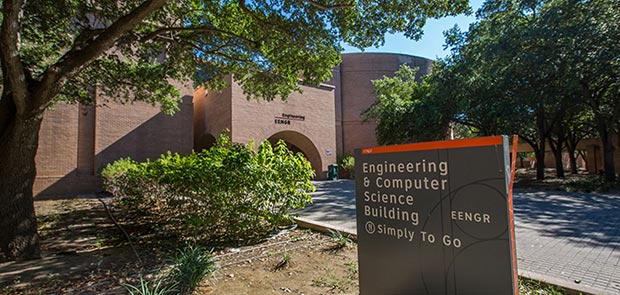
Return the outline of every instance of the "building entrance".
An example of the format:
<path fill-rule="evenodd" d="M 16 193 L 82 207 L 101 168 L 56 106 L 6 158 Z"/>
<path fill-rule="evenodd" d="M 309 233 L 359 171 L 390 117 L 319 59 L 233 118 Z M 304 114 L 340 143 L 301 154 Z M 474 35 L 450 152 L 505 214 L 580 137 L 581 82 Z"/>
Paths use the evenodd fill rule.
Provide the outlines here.
<path fill-rule="evenodd" d="M 310 139 L 302 134 L 298 132 L 294 131 L 282 131 L 277 133 L 276 133 L 269 137 L 268 141 L 272 143 L 272 145 L 276 143 L 280 140 L 282 140 L 286 143 L 288 148 L 295 153 L 299 152 L 303 154 L 306 159 L 311 163 L 312 167 L 315 172 L 319 178 L 322 171 L 322 163 L 319 151 L 317 149 Z"/>

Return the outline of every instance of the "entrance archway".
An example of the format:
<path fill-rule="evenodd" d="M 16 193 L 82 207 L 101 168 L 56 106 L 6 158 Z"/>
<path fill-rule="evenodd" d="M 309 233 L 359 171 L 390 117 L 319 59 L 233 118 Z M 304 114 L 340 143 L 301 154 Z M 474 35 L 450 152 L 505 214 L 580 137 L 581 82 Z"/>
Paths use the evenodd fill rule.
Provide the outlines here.
<path fill-rule="evenodd" d="M 315 171 L 317 177 L 321 179 L 323 172 L 322 165 L 322 161 L 319 152 L 313 142 L 309 138 L 302 134 L 298 132 L 294 131 L 283 131 L 276 133 L 269 137 L 268 140 L 272 145 L 276 143 L 280 140 L 282 140 L 286 143 L 288 148 L 294 152 L 301 152 L 311 164 L 312 167 Z"/>

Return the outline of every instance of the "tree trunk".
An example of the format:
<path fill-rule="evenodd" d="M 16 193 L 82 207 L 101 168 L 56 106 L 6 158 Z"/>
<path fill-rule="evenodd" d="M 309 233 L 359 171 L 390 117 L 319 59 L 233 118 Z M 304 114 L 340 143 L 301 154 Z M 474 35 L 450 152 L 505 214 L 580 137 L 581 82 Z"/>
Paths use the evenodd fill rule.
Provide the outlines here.
<path fill-rule="evenodd" d="M 603 141 L 604 162 L 605 176 L 606 181 L 615 181 L 616 176 L 615 175 L 614 151 L 613 141 L 612 143 L 611 135 L 607 135 L 605 140 L 604 138 Z"/>
<path fill-rule="evenodd" d="M 564 143 L 564 139 L 560 137 L 558 137 L 556 141 L 550 139 L 549 144 L 550 142 L 550 147 L 554 155 L 555 160 L 556 172 L 556 177 L 560 178 L 564 178 L 565 176 L 563 165 L 562 155 Z"/>
<path fill-rule="evenodd" d="M 544 110 L 542 106 L 540 106 L 536 118 L 537 122 L 536 127 L 537 125 L 538 144 L 537 142 L 538 147 L 535 151 L 536 159 L 537 163 L 536 164 L 536 168 L 537 172 L 536 177 L 537 180 L 544 180 L 545 174 L 545 165 L 544 161 L 546 149 L 545 143 L 547 138 L 546 134 L 545 125 L 545 119 Z"/>
<path fill-rule="evenodd" d="M 539 180 L 544 180 L 545 173 L 544 172 L 545 168 L 544 157 L 545 159 L 545 154 L 544 150 L 545 149 L 541 150 L 539 148 L 535 150 L 536 162 L 536 179 Z"/>
<path fill-rule="evenodd" d="M 554 155 L 555 164 L 556 168 L 556 177 L 560 178 L 564 178 L 565 176 L 564 170 L 563 168 L 562 153 L 562 149 L 556 147 L 552 145 L 551 144 L 551 148 Z"/>
<path fill-rule="evenodd" d="M 568 140 L 567 145 L 569 155 L 570 173 L 573 174 L 578 174 L 577 159 L 576 152 L 576 148 L 577 144 L 573 144 L 571 140 Z"/>
<path fill-rule="evenodd" d="M 532 148 L 534 152 L 536 160 L 535 165 L 536 163 L 536 180 L 544 180 L 544 170 L 545 166 L 544 164 L 545 150 L 545 146 L 544 142 L 541 143 L 534 140 L 525 136 L 519 135 L 519 138 L 527 142 Z"/>
<path fill-rule="evenodd" d="M 560 147 L 555 153 L 556 176 L 556 177 L 560 178 L 564 178 L 565 176 L 562 157 L 563 155 L 563 151 Z"/>
<path fill-rule="evenodd" d="M 598 126 L 599 132 L 603 146 L 604 162 L 604 173 L 606 181 L 615 181 L 615 170 L 614 155 L 613 136 L 611 131 L 610 133 L 611 128 L 607 128 L 607 124 L 604 122 L 599 122 Z"/>
<path fill-rule="evenodd" d="M 37 221 L 34 210 L 33 185 L 36 174 L 35 160 L 38 144 L 38 136 L 43 114 L 36 114 L 24 118 L 15 116 L 2 118 L 4 124 L 0 124 L 0 180 L 0 238 L 0 260 L 25 260 L 40 258 L 39 238 L 37 231 Z M 7 97 L 3 97 L 5 108 L 7 104 L 6 101 Z"/>

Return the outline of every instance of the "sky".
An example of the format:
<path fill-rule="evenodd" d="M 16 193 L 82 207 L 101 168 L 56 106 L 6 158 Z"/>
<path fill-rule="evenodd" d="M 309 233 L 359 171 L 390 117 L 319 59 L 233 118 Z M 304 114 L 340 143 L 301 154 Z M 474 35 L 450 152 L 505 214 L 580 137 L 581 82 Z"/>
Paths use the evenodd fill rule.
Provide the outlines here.
<path fill-rule="evenodd" d="M 444 49 L 445 42 L 443 32 L 451 28 L 456 24 L 460 27 L 462 31 L 466 31 L 471 23 L 475 21 L 475 16 L 473 14 L 468 16 L 464 15 L 459 15 L 455 17 L 447 17 L 439 19 L 428 19 L 424 28 L 424 35 L 420 40 L 416 41 L 411 40 L 405 37 L 401 34 L 391 34 L 386 36 L 385 42 L 384 46 L 377 48 L 372 47 L 364 50 L 364 52 L 377 52 L 400 53 L 423 57 L 435 60 L 444 57 L 449 54 L 449 51 Z M 484 0 L 470 0 L 470 4 L 473 12 L 477 11 L 481 6 Z M 361 52 L 359 49 L 343 44 L 344 49 L 343 53 Z"/>

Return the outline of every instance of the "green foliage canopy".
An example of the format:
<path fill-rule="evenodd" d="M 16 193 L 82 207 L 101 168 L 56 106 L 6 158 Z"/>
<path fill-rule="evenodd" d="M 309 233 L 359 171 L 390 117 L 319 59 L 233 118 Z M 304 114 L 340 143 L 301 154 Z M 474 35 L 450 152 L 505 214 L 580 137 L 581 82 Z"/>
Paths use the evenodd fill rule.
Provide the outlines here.
<path fill-rule="evenodd" d="M 620 97 L 617 84 L 620 67 L 618 60 L 620 29 L 618 20 L 620 0 L 488 0 L 478 13 L 478 22 L 471 25 L 467 33 L 454 29 L 447 33 L 448 45 L 452 46 L 453 54 L 441 62 L 451 70 L 445 80 L 459 86 L 453 93 L 459 102 L 459 115 L 456 119 L 487 134 L 515 133 L 532 146 L 537 155 L 539 178 L 542 177 L 546 141 L 556 153 L 556 166 L 561 167 L 561 151 L 567 143 L 573 146 L 578 139 L 573 136 L 579 134 L 581 138 L 590 136 L 593 122 L 599 136 L 603 139 L 605 152 L 605 170 L 610 180 L 614 178 L 613 153 L 609 152 L 610 140 L 606 139 L 618 117 Z M 574 120 L 582 120 L 583 124 L 575 124 Z M 559 168 L 557 176 L 564 176 Z"/>
<path fill-rule="evenodd" d="M 169 80 L 193 80 L 198 85 L 209 83 L 211 87 L 223 87 L 225 75 L 234 74 L 246 92 L 260 98 L 286 97 L 292 91 L 298 90 L 299 77 L 303 77 L 304 83 L 317 84 L 329 79 L 331 68 L 339 63 L 340 41 L 362 48 L 383 44 L 383 34 L 390 32 L 404 32 L 407 37 L 420 38 L 426 18 L 450 15 L 468 10 L 466 1 L 435 0 L 423 2 L 407 1 L 396 3 L 365 1 L 204 1 L 196 0 L 174 1 L 105 1 L 45 0 L 41 1 L 26 1 L 21 5 L 10 8 L 23 11 L 18 24 L 19 33 L 18 55 L 28 79 L 41 81 L 53 71 L 59 71 L 65 78 L 57 80 L 58 100 L 91 103 L 93 94 L 89 91 L 94 86 L 106 96 L 119 102 L 141 101 L 160 103 L 164 111 L 174 112 L 179 94 Z M 108 48 L 93 48 L 105 34 L 116 34 Z M 127 18 L 150 3 L 160 2 L 147 10 L 138 21 Z M 80 59 L 76 54 L 97 49 L 90 59 Z M 112 31 L 115 25 L 126 25 L 123 32 Z M 72 61 L 72 67 L 66 69 L 61 66 L 67 61 Z M 11 73 L 3 73 L 6 78 Z"/>

